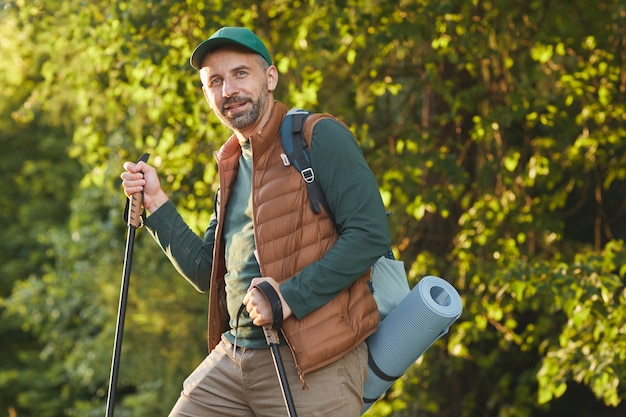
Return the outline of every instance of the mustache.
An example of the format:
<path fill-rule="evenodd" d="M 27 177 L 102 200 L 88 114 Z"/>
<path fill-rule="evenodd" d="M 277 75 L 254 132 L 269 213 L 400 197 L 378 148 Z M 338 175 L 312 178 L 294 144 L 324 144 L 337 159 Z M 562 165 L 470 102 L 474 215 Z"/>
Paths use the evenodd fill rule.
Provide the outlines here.
<path fill-rule="evenodd" d="M 229 98 L 226 100 L 221 104 L 221 108 L 222 112 L 225 112 L 229 106 L 236 104 L 244 103 L 249 101 L 251 100 L 247 97 L 236 96 Z"/>

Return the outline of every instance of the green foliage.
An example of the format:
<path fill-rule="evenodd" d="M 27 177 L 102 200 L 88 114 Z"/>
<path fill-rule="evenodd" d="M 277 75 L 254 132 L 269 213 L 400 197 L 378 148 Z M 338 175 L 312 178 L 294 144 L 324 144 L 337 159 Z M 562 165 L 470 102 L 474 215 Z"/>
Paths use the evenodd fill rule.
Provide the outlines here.
<path fill-rule="evenodd" d="M 118 183 L 122 164 L 148 151 L 165 187 L 192 228 L 201 234 L 207 224 L 218 183 L 212 156 L 229 134 L 211 114 L 187 59 L 196 44 L 221 25 L 243 25 L 254 29 L 267 43 L 281 75 L 276 98 L 289 104 L 337 114 L 352 127 L 378 180 L 385 203 L 394 213 L 389 220 L 398 255 L 408 264 L 413 282 L 427 274 L 447 277 L 463 295 L 464 314 L 457 324 L 408 371 L 368 413 L 372 416 L 513 416 L 517 417 L 623 415 L 626 299 L 626 213 L 625 69 L 626 9 L 620 0 L 554 2 L 528 1 L 283 1 L 140 1 L 7 0 L 0 11 L 0 140 L 2 148 L 0 211 L 0 332 L 3 354 L 0 360 L 0 415 L 37 416 L 96 416 L 104 413 L 124 248 L 123 197 Z M 206 297 L 196 294 L 164 259 L 147 236 L 140 229 L 135 250 L 116 414 L 123 416 L 165 415 L 176 399 L 182 379 L 205 355 Z"/>

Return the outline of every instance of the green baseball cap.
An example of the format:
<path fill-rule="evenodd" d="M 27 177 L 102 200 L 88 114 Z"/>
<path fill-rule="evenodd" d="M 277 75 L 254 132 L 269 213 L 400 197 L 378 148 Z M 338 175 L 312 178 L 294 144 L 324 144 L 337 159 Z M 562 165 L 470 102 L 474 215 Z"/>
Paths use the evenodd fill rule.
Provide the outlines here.
<path fill-rule="evenodd" d="M 215 32 L 211 37 L 201 43 L 196 47 L 191 56 L 190 61 L 191 66 L 197 70 L 200 70 L 202 61 L 209 52 L 221 46 L 228 45 L 237 45 L 248 49 L 252 52 L 259 54 L 267 61 L 270 66 L 272 62 L 269 52 L 263 43 L 253 32 L 246 28 L 238 27 L 223 27 Z"/>

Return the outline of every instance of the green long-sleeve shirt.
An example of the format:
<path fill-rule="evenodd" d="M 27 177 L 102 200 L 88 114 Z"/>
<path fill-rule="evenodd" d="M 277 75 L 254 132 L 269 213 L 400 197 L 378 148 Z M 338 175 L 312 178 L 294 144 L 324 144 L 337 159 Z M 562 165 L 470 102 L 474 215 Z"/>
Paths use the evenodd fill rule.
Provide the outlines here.
<path fill-rule="evenodd" d="M 341 235 L 337 242 L 321 260 L 308 266 L 296 276 L 281 285 L 281 293 L 297 318 L 302 317 L 323 305 L 356 280 L 388 249 L 390 242 L 385 212 L 374 175 L 369 168 L 350 132 L 338 123 L 329 119 L 324 119 L 315 125 L 310 153 L 312 166 L 316 178 L 323 190 L 336 221 L 340 225 Z M 237 199 L 229 201 L 224 227 L 226 246 L 226 265 L 228 272 L 226 279 L 228 309 L 231 316 L 231 326 L 234 327 L 236 313 L 252 278 L 260 275 L 254 257 L 249 249 L 254 247 L 252 228 L 252 216 L 249 198 L 244 197 L 250 193 L 249 173 L 251 169 L 250 148 L 244 145 L 237 179 L 232 192 Z M 200 291 L 208 291 L 216 221 L 214 215 L 202 239 L 190 230 L 170 201 L 146 218 L 146 225 L 179 272 Z M 262 332 L 251 325 L 246 312 L 239 321 L 238 344 L 250 347 L 266 347 Z"/>

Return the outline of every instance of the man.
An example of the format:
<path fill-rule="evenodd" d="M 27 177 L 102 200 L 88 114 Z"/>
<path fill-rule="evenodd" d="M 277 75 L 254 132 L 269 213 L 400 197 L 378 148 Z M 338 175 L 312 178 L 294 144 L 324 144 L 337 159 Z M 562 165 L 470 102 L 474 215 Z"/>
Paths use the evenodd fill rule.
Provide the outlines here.
<path fill-rule="evenodd" d="M 200 291 L 209 291 L 209 355 L 188 378 L 170 416 L 280 416 L 286 414 L 280 386 L 261 326 L 271 323 L 271 307 L 255 285 L 268 280 L 280 297 L 284 319 L 280 347 L 297 412 L 301 416 L 359 416 L 362 408 L 362 392 L 367 373 L 367 349 L 364 339 L 375 331 L 379 317 L 368 283 L 370 266 L 388 249 L 390 242 L 385 213 L 375 179 L 350 131 L 332 118 L 321 119 L 314 127 L 310 152 L 313 169 L 335 220 L 334 224 L 325 212 L 317 214 L 311 209 L 305 184 L 299 173 L 284 161 L 279 128 L 288 108 L 272 97 L 278 81 L 278 73 L 264 44 L 255 34 L 244 28 L 226 27 L 219 30 L 196 48 L 191 57 L 191 65 L 199 71 L 205 98 L 220 121 L 234 132 L 215 155 L 220 175 L 220 186 L 215 211 L 202 240 L 189 229 L 161 187 L 155 168 L 145 163 L 124 163 L 126 171 L 121 175 L 126 195 L 144 191 L 144 207 L 149 214 L 144 224 L 181 274 Z M 238 316 L 242 303 L 246 310 Z"/>

